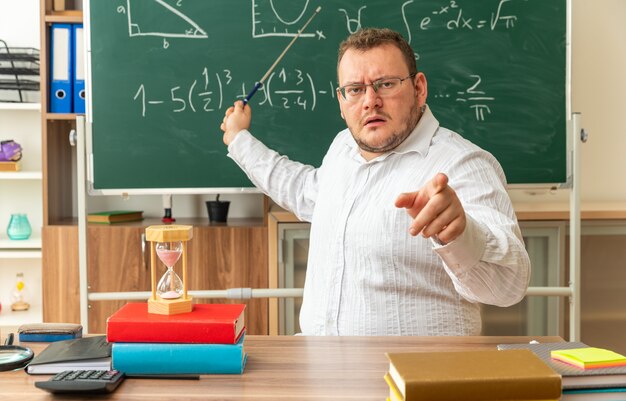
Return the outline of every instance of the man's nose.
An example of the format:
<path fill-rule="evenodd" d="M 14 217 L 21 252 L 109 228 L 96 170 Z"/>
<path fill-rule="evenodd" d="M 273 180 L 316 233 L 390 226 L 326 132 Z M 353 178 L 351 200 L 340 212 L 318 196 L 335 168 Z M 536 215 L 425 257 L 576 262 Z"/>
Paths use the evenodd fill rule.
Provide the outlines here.
<path fill-rule="evenodd" d="M 367 86 L 364 95 L 363 103 L 363 107 L 367 109 L 380 107 L 382 104 L 382 100 L 378 93 L 374 90 L 373 86 Z"/>

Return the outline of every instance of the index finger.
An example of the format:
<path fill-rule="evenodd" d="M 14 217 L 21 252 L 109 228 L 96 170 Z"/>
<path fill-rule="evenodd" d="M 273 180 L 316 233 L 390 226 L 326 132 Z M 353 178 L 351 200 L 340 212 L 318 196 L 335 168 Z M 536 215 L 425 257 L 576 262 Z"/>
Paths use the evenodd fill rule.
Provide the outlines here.
<path fill-rule="evenodd" d="M 426 192 L 426 195 L 430 198 L 441 192 L 446 188 L 448 183 L 448 176 L 442 173 L 437 173 L 426 185 L 422 190 Z"/>

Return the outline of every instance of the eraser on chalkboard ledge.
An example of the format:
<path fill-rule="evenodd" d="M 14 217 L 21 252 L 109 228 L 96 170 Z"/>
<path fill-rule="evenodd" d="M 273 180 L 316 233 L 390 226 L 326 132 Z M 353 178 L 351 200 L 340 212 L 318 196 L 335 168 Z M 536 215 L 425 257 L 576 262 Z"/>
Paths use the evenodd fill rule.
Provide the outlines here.
<path fill-rule="evenodd" d="M 64 340 L 74 339 L 82 337 L 82 325 L 70 323 L 36 323 L 32 324 L 23 324 L 18 328 L 19 342 L 52 342 Z"/>

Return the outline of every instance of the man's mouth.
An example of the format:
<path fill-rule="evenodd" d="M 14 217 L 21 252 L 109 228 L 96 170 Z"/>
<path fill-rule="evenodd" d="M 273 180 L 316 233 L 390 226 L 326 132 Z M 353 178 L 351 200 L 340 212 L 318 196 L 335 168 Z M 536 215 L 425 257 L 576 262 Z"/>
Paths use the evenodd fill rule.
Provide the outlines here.
<path fill-rule="evenodd" d="M 363 126 L 366 127 L 371 128 L 381 126 L 386 123 L 387 119 L 385 117 L 378 115 L 373 115 L 375 116 L 370 116 L 364 119 Z"/>

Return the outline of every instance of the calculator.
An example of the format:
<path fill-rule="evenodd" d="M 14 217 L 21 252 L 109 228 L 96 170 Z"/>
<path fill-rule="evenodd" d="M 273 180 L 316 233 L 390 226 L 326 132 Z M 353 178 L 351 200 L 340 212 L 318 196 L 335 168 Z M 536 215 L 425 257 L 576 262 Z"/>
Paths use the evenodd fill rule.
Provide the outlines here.
<path fill-rule="evenodd" d="M 35 386 L 41 389 L 54 393 L 109 393 L 114 391 L 124 379 L 124 373 L 116 370 L 68 370 L 57 374 L 48 380 L 35 382 Z"/>

